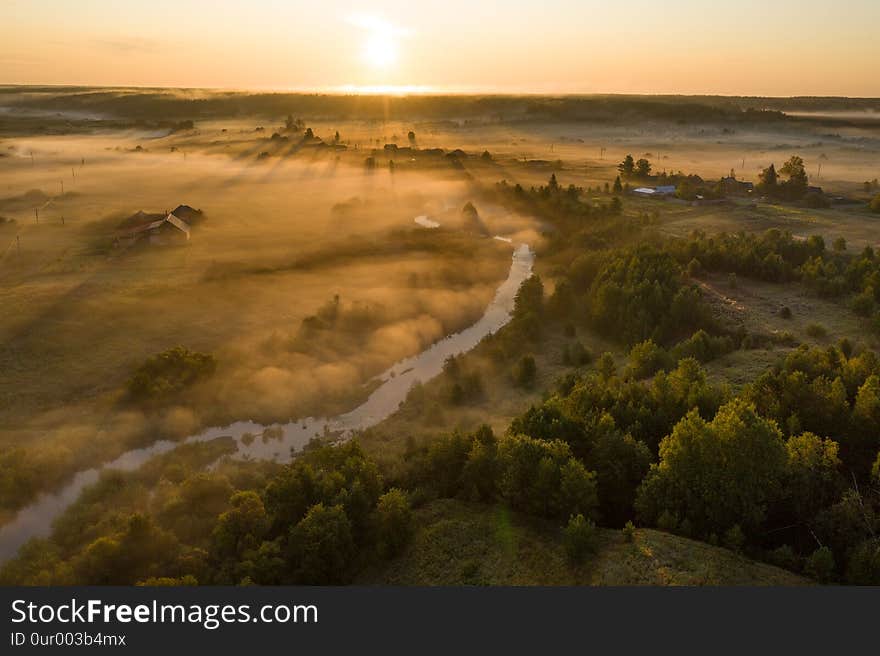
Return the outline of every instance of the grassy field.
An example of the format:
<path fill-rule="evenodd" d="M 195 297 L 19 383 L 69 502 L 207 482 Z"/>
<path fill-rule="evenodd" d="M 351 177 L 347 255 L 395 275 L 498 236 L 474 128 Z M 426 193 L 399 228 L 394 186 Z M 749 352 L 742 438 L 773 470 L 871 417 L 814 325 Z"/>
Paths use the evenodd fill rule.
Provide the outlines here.
<path fill-rule="evenodd" d="M 573 565 L 567 560 L 561 539 L 561 530 L 555 524 L 522 517 L 501 506 L 488 506 L 441 499 L 416 511 L 417 528 L 413 540 L 401 555 L 382 567 L 364 573 L 356 582 L 361 584 L 410 585 L 782 585 L 803 585 L 809 582 L 794 574 L 766 564 L 756 562 L 728 550 L 650 529 L 637 529 L 632 543 L 626 542 L 620 531 L 601 529 L 596 551 L 580 565 Z"/>

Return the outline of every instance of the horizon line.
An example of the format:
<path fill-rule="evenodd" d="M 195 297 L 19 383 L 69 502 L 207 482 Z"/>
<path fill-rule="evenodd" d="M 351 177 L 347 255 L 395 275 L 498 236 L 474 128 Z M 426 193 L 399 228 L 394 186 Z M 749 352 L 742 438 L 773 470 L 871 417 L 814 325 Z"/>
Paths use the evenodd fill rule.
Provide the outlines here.
<path fill-rule="evenodd" d="M 0 82 L 0 89 L 27 88 L 130 90 L 149 90 L 194 91 L 220 93 L 350 96 L 448 96 L 543 97 L 605 97 L 609 96 L 632 97 L 682 97 L 762 99 L 784 100 L 789 99 L 835 99 L 880 101 L 880 96 L 855 96 L 828 94 L 806 94 L 765 95 L 749 93 L 715 92 L 633 91 L 571 91 L 527 90 L 519 91 L 498 88 L 434 87 L 427 85 L 342 85 L 308 88 L 286 87 L 243 87 L 119 84 L 47 83 L 12 83 Z"/>

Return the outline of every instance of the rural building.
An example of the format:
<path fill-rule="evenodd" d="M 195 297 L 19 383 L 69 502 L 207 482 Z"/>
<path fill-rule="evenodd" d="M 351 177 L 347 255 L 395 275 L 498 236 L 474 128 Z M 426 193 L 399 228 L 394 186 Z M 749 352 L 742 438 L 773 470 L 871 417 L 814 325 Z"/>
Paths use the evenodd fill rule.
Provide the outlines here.
<path fill-rule="evenodd" d="M 653 198 L 662 198 L 674 195 L 676 191 L 676 187 L 673 185 L 662 185 L 655 187 L 639 187 L 632 190 L 632 193 L 639 196 Z"/>
<path fill-rule="evenodd" d="M 732 176 L 721 178 L 720 185 L 722 190 L 725 194 L 736 195 L 748 195 L 754 193 L 754 184 L 750 182 L 740 181 Z"/>
<path fill-rule="evenodd" d="M 125 227 L 118 232 L 114 241 L 115 246 L 128 246 L 144 241 L 152 245 L 162 245 L 183 244 L 189 241 L 191 236 L 191 227 L 189 223 L 180 218 L 174 213 L 169 213 L 163 217 L 129 227 Z M 155 216 L 140 212 L 129 219 L 149 217 Z M 179 210 L 189 206 L 180 206 Z"/>

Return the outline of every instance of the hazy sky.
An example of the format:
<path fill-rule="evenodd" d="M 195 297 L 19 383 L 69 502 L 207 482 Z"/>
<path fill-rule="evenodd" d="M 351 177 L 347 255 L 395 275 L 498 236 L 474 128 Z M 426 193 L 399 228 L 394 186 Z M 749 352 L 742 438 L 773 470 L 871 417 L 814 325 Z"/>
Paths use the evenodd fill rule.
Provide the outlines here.
<path fill-rule="evenodd" d="M 377 0 L 373 2 L 274 0 L 0 0 L 0 83 L 119 85 L 294 89 L 326 89 L 391 85 L 441 91 L 712 93 L 724 94 L 880 96 L 880 0 L 665 0 L 612 2 L 605 0 Z"/>

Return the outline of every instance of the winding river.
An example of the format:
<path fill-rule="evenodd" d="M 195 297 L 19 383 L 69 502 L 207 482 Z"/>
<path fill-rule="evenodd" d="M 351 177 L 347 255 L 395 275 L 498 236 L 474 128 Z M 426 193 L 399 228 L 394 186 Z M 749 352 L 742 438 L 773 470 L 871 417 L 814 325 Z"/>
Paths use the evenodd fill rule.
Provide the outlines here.
<path fill-rule="evenodd" d="M 508 277 L 498 288 L 493 299 L 479 320 L 468 328 L 448 336 L 416 355 L 398 362 L 374 379 L 380 383 L 364 403 L 349 412 L 330 418 L 306 418 L 268 427 L 251 421 L 240 421 L 224 427 L 213 427 L 180 441 L 160 440 L 146 447 L 129 451 L 112 461 L 95 468 L 78 472 L 64 488 L 57 493 L 41 495 L 35 502 L 22 509 L 12 521 L 0 528 L 0 562 L 8 560 L 31 538 L 49 536 L 54 520 L 76 501 L 83 489 L 97 481 L 104 470 L 134 471 L 152 458 L 171 451 L 180 445 L 206 442 L 222 437 L 232 437 L 237 445 L 236 457 L 244 459 L 266 459 L 287 462 L 313 438 L 328 435 L 344 439 L 358 431 L 374 426 L 394 413 L 405 399 L 411 387 L 418 381 L 426 382 L 441 373 L 444 361 L 449 357 L 471 350 L 486 336 L 495 332 L 510 320 L 516 294 L 521 284 L 531 275 L 534 253 L 526 243 L 515 247 Z"/>

